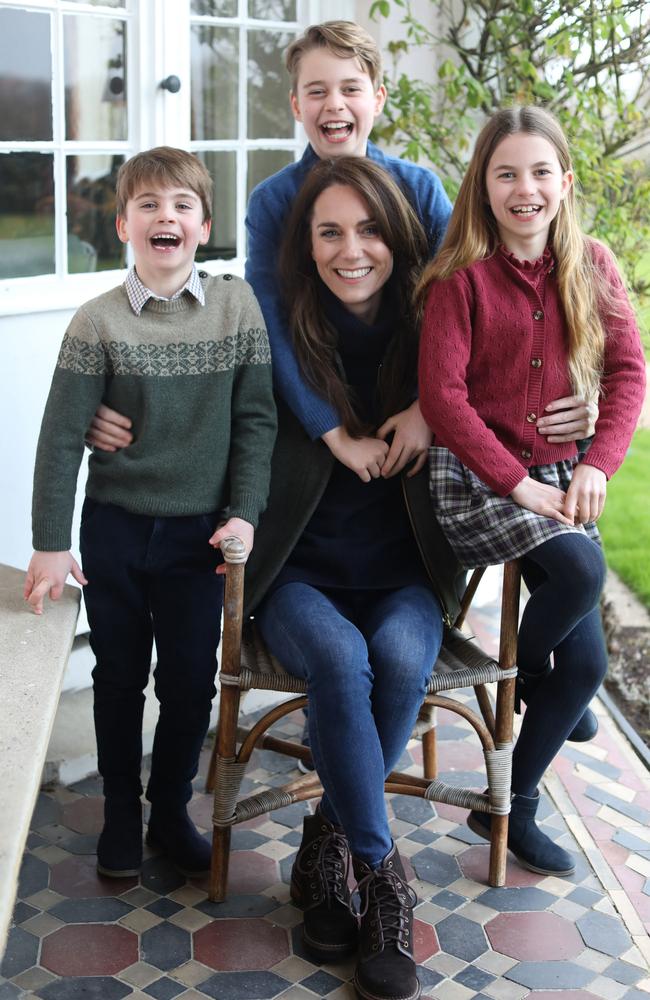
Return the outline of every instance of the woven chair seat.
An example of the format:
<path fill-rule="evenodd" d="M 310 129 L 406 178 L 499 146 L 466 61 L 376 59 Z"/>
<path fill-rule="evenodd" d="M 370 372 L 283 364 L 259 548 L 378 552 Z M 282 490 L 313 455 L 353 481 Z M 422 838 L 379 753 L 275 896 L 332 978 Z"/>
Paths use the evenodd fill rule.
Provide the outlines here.
<path fill-rule="evenodd" d="M 516 669 L 503 670 L 493 658 L 488 656 L 470 639 L 454 628 L 445 631 L 444 640 L 427 688 L 427 693 L 431 694 L 498 681 L 516 674 Z M 263 642 L 253 622 L 249 621 L 244 628 L 242 639 L 242 666 L 237 684 L 242 692 L 253 689 L 262 689 L 294 694 L 305 694 L 307 690 L 306 681 L 287 672 L 282 665 L 269 651 Z"/>

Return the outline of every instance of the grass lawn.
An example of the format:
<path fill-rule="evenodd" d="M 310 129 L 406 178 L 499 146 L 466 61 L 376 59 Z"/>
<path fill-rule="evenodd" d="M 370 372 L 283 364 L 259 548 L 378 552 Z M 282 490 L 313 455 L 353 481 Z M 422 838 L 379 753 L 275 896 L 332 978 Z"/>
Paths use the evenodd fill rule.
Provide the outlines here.
<path fill-rule="evenodd" d="M 599 524 L 608 564 L 648 607 L 650 607 L 650 428 L 636 431 L 627 458 L 608 486 L 606 507 Z"/>
<path fill-rule="evenodd" d="M 648 299 L 643 306 L 640 307 L 638 313 L 639 322 L 647 360 L 650 361 L 650 299 Z M 644 257 L 639 266 L 639 271 L 642 277 L 646 279 L 650 279 L 650 251 Z"/>

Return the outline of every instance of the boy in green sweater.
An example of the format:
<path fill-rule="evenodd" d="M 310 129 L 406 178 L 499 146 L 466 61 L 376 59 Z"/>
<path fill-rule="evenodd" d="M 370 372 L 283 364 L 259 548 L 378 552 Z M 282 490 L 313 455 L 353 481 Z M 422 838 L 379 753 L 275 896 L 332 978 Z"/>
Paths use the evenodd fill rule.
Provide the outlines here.
<path fill-rule="evenodd" d="M 83 586 L 96 663 L 93 676 L 98 765 L 104 782 L 105 822 L 97 847 L 98 871 L 121 878 L 138 874 L 142 860 L 141 766 L 143 693 L 148 681 L 153 639 L 156 643 L 155 693 L 160 703 L 147 796 L 151 803 L 147 841 L 167 854 L 183 873 L 195 876 L 210 869 L 210 848 L 186 814 L 213 698 L 222 598 L 219 545 L 227 536 L 238 535 L 251 549 L 255 527 L 266 502 L 276 423 L 270 375 L 270 354 L 264 322 L 250 286 L 229 274 L 211 277 L 193 264 L 197 245 L 207 243 L 211 224 L 212 180 L 200 160 L 183 150 L 161 147 L 137 155 L 121 167 L 117 183 L 117 229 L 120 240 L 131 243 L 135 262 L 124 284 L 80 307 L 64 337 L 42 423 L 36 459 L 33 502 L 33 555 L 27 574 L 24 595 L 36 614 L 42 614 L 44 596 L 59 597 L 68 572 Z M 140 430 L 136 442 L 121 451 L 91 453 L 81 529 L 82 570 L 69 552 L 76 482 L 89 421 L 101 401 L 127 415 Z"/>

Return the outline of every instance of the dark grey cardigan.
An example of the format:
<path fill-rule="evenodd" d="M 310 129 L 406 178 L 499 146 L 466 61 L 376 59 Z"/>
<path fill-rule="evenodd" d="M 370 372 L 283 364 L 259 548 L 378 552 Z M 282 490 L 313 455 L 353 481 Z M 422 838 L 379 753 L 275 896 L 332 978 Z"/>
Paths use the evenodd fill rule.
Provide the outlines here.
<path fill-rule="evenodd" d="M 335 460 L 327 447 L 320 439 L 312 441 L 287 406 L 276 398 L 278 413 L 278 433 L 272 459 L 270 495 L 266 511 L 262 515 L 256 532 L 254 546 L 246 568 L 245 593 L 245 615 L 249 616 L 260 602 L 292 551 L 318 504 L 326 488 Z M 442 606 L 446 624 L 452 624 L 459 611 L 459 595 L 462 591 L 465 575 L 435 518 L 428 491 L 428 477 L 426 467 L 415 477 L 402 479 L 405 501 L 418 547 L 432 586 Z"/>

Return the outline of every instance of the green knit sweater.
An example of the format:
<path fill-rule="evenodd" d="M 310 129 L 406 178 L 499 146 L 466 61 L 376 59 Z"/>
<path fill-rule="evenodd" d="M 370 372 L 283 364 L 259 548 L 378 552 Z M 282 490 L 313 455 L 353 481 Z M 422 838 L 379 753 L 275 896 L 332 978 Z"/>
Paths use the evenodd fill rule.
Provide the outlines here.
<path fill-rule="evenodd" d="M 130 512 L 158 516 L 196 515 L 227 508 L 227 515 L 240 517 L 255 525 L 267 499 L 271 456 L 276 428 L 267 335 L 259 307 L 249 285 L 234 276 L 203 277 L 205 307 L 186 293 L 174 301 L 149 300 L 138 317 L 133 313 L 123 285 L 81 306 L 71 321 L 61 347 L 43 419 L 37 451 L 33 495 L 33 546 L 39 551 L 61 551 L 69 549 L 77 477 L 84 450 L 84 434 L 100 401 L 131 418 L 135 442 L 115 454 L 96 450 L 90 456 L 86 494 L 97 501 L 119 505 Z"/>

